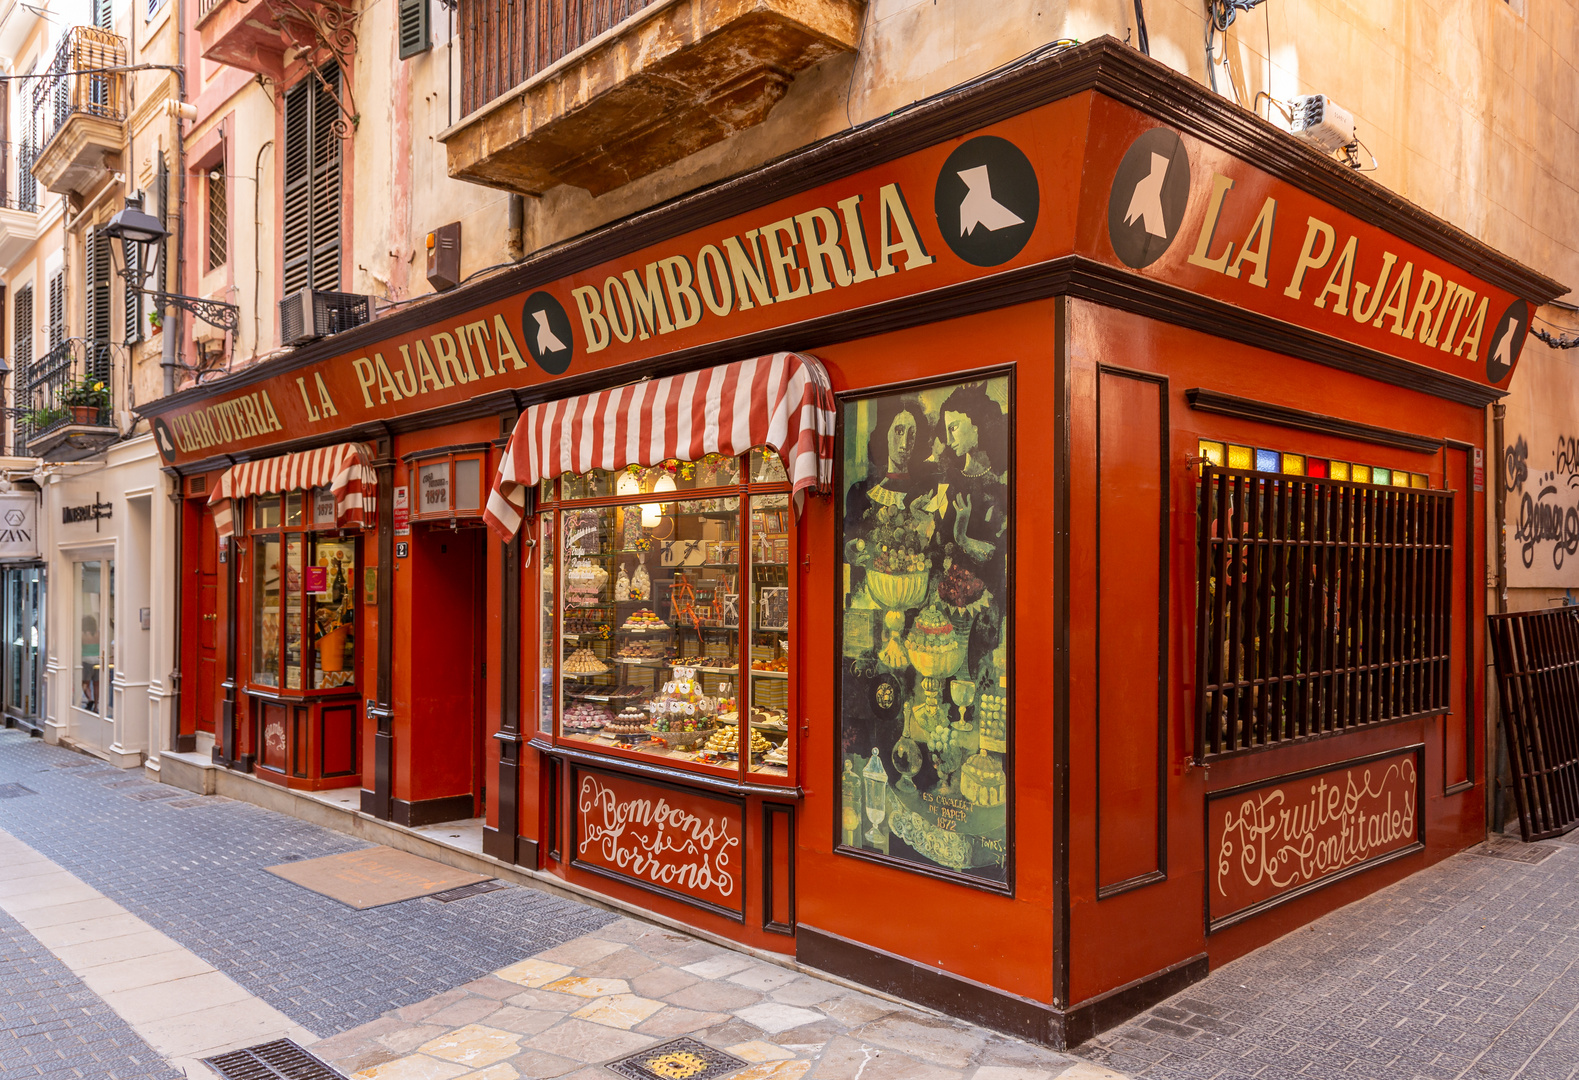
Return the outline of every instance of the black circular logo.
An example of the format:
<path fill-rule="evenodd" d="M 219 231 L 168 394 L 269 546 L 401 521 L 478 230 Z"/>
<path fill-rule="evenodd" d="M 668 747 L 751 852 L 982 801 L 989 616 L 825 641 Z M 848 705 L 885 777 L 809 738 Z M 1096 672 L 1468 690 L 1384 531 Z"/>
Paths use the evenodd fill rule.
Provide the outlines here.
<path fill-rule="evenodd" d="M 1164 254 L 1181 227 L 1190 190 L 1190 168 L 1188 154 L 1179 136 L 1169 128 L 1154 128 L 1138 136 L 1125 154 L 1116 171 L 1110 194 L 1108 213 L 1109 236 L 1116 256 L 1127 266 L 1138 269 L 1148 266 Z"/>
<path fill-rule="evenodd" d="M 1492 331 L 1486 354 L 1486 373 L 1488 381 L 1493 384 L 1501 382 L 1511 371 L 1521 353 L 1528 333 L 1531 315 L 1528 303 L 1516 298 L 1503 313 Z"/>
<path fill-rule="evenodd" d="M 178 449 L 167 423 L 161 418 L 155 418 L 152 422 L 152 427 L 157 446 L 162 456 L 168 461 L 172 461 L 178 454 Z"/>
<path fill-rule="evenodd" d="M 1024 248 L 1034 230 L 1039 210 L 1039 186 L 1032 163 L 1012 142 L 996 136 L 980 136 L 966 141 L 950 154 L 939 173 L 935 191 L 935 215 L 944 240 L 955 254 L 972 265 L 988 267 L 1008 262 Z"/>
<path fill-rule="evenodd" d="M 528 296 L 523 306 L 522 325 L 527 347 L 533 359 L 548 374 L 557 375 L 567 371 L 574 353 L 574 340 L 572 324 L 565 310 L 558 300 L 546 291 L 537 291 Z"/>

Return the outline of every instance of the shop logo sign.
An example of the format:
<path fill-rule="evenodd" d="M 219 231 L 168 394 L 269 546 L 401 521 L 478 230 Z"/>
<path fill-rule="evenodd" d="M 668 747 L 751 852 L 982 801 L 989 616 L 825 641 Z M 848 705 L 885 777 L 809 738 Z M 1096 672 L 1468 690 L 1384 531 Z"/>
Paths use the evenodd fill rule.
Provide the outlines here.
<path fill-rule="evenodd" d="M 1039 186 L 1034 168 L 1024 153 L 1010 141 L 996 136 L 982 136 L 967 140 L 950 154 L 940 171 L 935 190 L 934 207 L 940 232 L 953 253 L 974 266 L 989 267 L 1004 264 L 1019 254 L 1032 236 L 1039 212 Z"/>
<path fill-rule="evenodd" d="M 531 294 L 524 303 L 522 318 L 523 335 L 530 355 L 545 372 L 552 375 L 562 374 L 568 369 L 574 353 L 574 339 L 572 325 L 564 308 L 552 295 L 544 291 L 538 291 Z"/>
<path fill-rule="evenodd" d="M 1137 137 L 1119 164 L 1111 187 L 1108 211 L 1109 236 L 1116 256 L 1127 266 L 1138 269 L 1151 265 L 1167 251 L 1182 225 L 1190 188 L 1190 166 L 1187 152 L 1178 134 L 1168 128 L 1155 128 Z"/>
<path fill-rule="evenodd" d="M 39 553 L 35 521 L 37 504 L 33 496 L 9 495 L 0 497 L 0 521 L 4 522 L 0 529 L 0 558 L 36 558 Z"/>
<path fill-rule="evenodd" d="M 1487 352 L 1487 380 L 1494 384 L 1500 382 L 1510 373 L 1520 354 L 1529 329 L 1530 311 L 1528 303 L 1517 298 L 1500 317 Z"/>

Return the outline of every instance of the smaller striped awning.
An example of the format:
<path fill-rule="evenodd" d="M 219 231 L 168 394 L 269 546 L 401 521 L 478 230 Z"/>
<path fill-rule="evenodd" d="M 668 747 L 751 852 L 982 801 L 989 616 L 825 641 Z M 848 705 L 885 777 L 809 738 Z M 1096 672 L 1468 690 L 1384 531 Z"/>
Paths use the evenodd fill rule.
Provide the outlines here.
<path fill-rule="evenodd" d="M 365 527 L 376 523 L 376 475 L 371 466 L 371 452 L 364 443 L 342 443 L 314 450 L 282 455 L 236 465 L 226 470 L 210 496 L 208 504 L 215 507 L 215 523 L 218 536 L 231 536 L 235 530 L 234 517 L 236 501 L 247 497 L 323 487 L 330 488 L 334 500 L 336 525 L 340 527 Z"/>
<path fill-rule="evenodd" d="M 832 476 L 835 414 L 831 383 L 819 360 L 802 354 L 778 353 L 708 369 L 530 406 L 518 422 L 502 458 L 483 520 L 506 542 L 520 530 L 529 492 L 542 478 L 599 470 L 614 471 L 630 465 L 651 466 L 670 459 L 697 460 L 712 452 L 733 457 L 759 446 L 771 447 L 785 461 L 798 514 L 806 491 L 828 492 Z"/>

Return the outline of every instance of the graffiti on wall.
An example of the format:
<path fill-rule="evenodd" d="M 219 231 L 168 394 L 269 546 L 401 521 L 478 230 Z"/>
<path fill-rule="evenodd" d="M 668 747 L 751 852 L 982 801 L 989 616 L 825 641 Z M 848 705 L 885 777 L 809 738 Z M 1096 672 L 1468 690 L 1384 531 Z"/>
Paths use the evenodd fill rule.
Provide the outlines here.
<path fill-rule="evenodd" d="M 1560 436 L 1553 440 L 1544 461 L 1538 457 L 1533 467 L 1531 448 L 1522 433 L 1506 445 L 1502 465 L 1508 498 L 1509 525 L 1515 550 L 1525 570 L 1546 569 L 1560 571 L 1579 554 L 1579 436 Z M 1550 468 L 1540 468 L 1549 461 Z"/>

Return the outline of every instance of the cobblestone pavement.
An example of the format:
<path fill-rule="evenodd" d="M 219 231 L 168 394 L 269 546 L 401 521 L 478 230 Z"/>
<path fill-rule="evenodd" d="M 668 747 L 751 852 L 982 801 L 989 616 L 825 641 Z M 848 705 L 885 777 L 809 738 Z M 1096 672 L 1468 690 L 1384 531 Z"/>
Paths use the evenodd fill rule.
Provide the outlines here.
<path fill-rule="evenodd" d="M 1135 1077 L 1180 1080 L 1304 1077 L 1352 1080 L 1566 1080 L 1579 1075 L 1579 846 L 1569 843 L 1522 845 L 1496 836 L 1483 847 L 1505 858 L 1465 852 L 1317 921 L 1219 969 L 1181 994 L 1079 1048 L 1078 1054 Z"/>
<path fill-rule="evenodd" d="M 359 912 L 269 874 L 263 867 L 370 846 L 361 841 L 243 802 L 215 798 L 186 798 L 190 793 L 142 779 L 141 771 L 120 770 L 14 731 L 0 731 L 0 785 L 20 784 L 37 793 L 0 800 L 0 826 L 174 939 L 299 1024 L 319 1035 L 333 1034 L 438 993 L 608 923 L 615 917 L 607 911 L 528 888 L 511 888 L 448 904 L 425 898 Z"/>
<path fill-rule="evenodd" d="M 13 1080 L 28 1077 L 81 1077 L 96 1080 L 177 1080 L 178 1076 L 133 1030 L 12 917 L 0 911 L 0 1076 Z"/>
<path fill-rule="evenodd" d="M 732 1054 L 747 1064 L 729 1080 L 1121 1080 L 1108 1070 L 1006 1036 L 908 1008 L 636 920 L 623 919 L 495 973 L 317 1044 L 313 1051 L 357 1080 L 510 1080 L 561 1077 L 565 1080 L 613 1080 L 602 1062 L 659 1048 L 676 1037 L 689 1037 Z"/>

